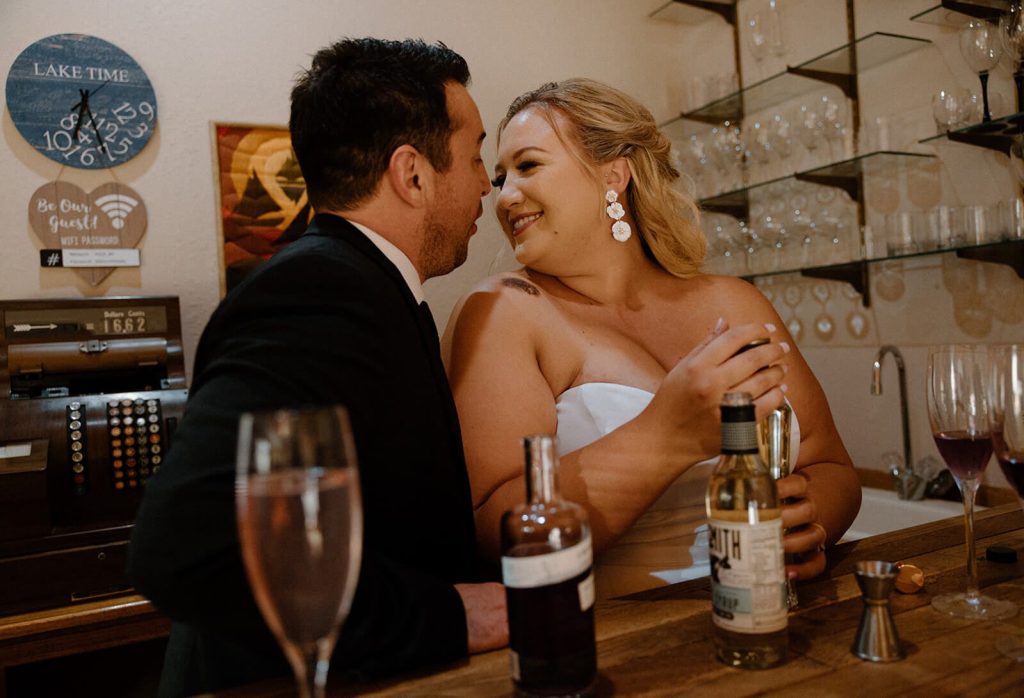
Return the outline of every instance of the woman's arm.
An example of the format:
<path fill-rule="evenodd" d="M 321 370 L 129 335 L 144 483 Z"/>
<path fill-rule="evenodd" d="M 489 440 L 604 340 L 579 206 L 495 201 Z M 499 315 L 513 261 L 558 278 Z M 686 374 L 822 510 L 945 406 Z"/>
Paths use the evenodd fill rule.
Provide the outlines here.
<path fill-rule="evenodd" d="M 772 322 L 780 328 L 772 339 L 789 343 L 794 349 L 785 359 L 787 370 L 785 381 L 788 387 L 787 397 L 799 422 L 801 438 L 798 459 L 790 476 L 779 481 L 779 496 L 796 500 L 784 507 L 783 522 L 788 531 L 785 540 L 785 552 L 802 554 L 803 562 L 789 566 L 789 573 L 799 578 L 811 578 L 825 570 L 825 557 L 818 547 L 836 543 L 853 521 L 860 508 L 861 488 L 850 458 L 836 429 L 825 394 L 773 307 L 757 289 L 738 279 L 722 277 L 716 279 L 714 296 L 728 301 L 727 316 L 732 322 Z"/>
<path fill-rule="evenodd" d="M 500 520 L 503 513 L 524 500 L 525 490 L 520 440 L 526 434 L 556 432 L 555 393 L 571 385 L 574 376 L 556 375 L 574 362 L 551 356 L 550 352 L 576 350 L 545 339 L 563 320 L 543 294 L 491 280 L 472 292 L 453 315 L 446 338 L 449 375 L 459 414 L 475 506 L 480 547 L 487 559 L 496 560 L 500 554 Z M 782 368 L 759 369 L 777 363 L 785 350 L 776 342 L 733 357 L 739 347 L 767 332 L 761 324 L 726 329 L 722 323 L 668 374 L 650 404 L 638 417 L 588 446 L 561 457 L 561 485 L 566 498 L 585 506 L 590 514 L 595 550 L 600 550 L 631 526 L 673 480 L 693 464 L 719 452 L 719 404 L 723 393 L 733 388 L 752 392 L 762 414 L 780 404 Z"/>

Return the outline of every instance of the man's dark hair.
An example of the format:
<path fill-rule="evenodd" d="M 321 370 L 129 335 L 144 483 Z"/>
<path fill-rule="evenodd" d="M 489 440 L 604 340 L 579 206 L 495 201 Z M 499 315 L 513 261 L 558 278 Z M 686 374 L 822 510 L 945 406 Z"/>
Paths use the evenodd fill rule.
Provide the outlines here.
<path fill-rule="evenodd" d="M 443 44 L 428 45 L 421 40 L 397 41 L 364 38 L 344 39 L 315 53 L 310 70 L 302 72 L 291 94 L 290 129 L 293 147 L 306 183 L 310 201 L 316 209 L 350 210 L 375 192 L 395 149 L 407 143 L 420 151 L 437 171 L 445 172 L 451 164 L 449 138 L 458 125 L 450 122 L 444 89 L 449 81 L 467 86 L 470 76 L 466 60 Z"/>

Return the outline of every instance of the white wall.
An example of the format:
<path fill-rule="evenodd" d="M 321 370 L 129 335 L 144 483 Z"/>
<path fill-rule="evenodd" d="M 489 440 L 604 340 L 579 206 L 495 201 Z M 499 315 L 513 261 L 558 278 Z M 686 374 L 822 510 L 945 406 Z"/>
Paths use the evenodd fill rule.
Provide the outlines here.
<path fill-rule="evenodd" d="M 149 226 L 141 245 L 144 266 L 136 270 L 120 269 L 94 289 L 69 270 L 40 270 L 37 250 L 41 247 L 28 226 L 26 207 L 35 188 L 58 177 L 59 165 L 32 150 L 21 138 L 4 108 L 0 167 L 0 298 L 167 294 L 180 296 L 188 364 L 202 328 L 219 299 L 218 212 L 214 182 L 210 122 L 287 124 L 291 83 L 317 49 L 344 36 L 417 37 L 444 42 L 467 57 L 473 76 L 472 92 L 480 107 L 485 125 L 493 131 L 513 97 L 544 82 L 579 75 L 601 79 L 632 93 L 663 119 L 673 112 L 666 87 L 679 72 L 677 53 L 682 29 L 645 17 L 661 0 L 517 0 L 291 0 L 284 2 L 225 0 L 120 0 L 3 0 L 0 4 L 0 64 L 4 78 L 18 53 L 35 40 L 55 33 L 90 33 L 118 45 L 141 63 L 154 85 L 158 97 L 159 129 L 141 155 L 115 171 L 118 178 L 140 192 L 148 208 Z M 426 285 L 439 326 L 443 328 L 453 304 L 469 284 L 485 276 L 502 242 L 489 202 L 466 264 L 454 274 Z M 108 173 L 66 169 L 61 177 L 88 190 L 109 179 Z M 493 140 L 484 149 L 489 171 L 493 169 Z"/>
<path fill-rule="evenodd" d="M 546 81 L 576 75 L 598 78 L 628 91 L 649 106 L 659 120 L 668 120 L 681 106 L 690 77 L 732 70 L 732 31 L 718 19 L 690 28 L 646 18 L 664 0 L 292 0 L 288 2 L 225 0 L 3 0 L 0 4 L 0 68 L 4 77 L 19 51 L 40 37 L 63 32 L 91 33 L 121 46 L 143 66 L 158 92 L 160 122 L 154 138 L 139 157 L 117 169 L 117 177 L 143 195 L 150 215 L 141 269 L 118 271 L 93 289 L 69 270 L 39 270 L 36 240 L 27 222 L 28 199 L 38 186 L 57 177 L 59 166 L 26 146 L 4 108 L 0 154 L 0 298 L 173 294 L 181 298 L 188 363 L 204 323 L 219 300 L 219 257 L 210 122 L 286 123 L 291 82 L 316 49 L 342 36 L 421 37 L 445 42 L 468 58 L 485 126 L 493 130 L 511 98 Z M 913 442 L 917 457 L 934 453 L 924 408 L 923 376 L 927 344 L 946 341 L 1024 341 L 1024 283 L 1005 267 L 969 262 L 941 254 L 895 265 L 883 280 L 905 291 L 889 302 L 878 297 L 879 272 L 875 267 L 868 336 L 856 340 L 845 330 L 844 321 L 859 305 L 837 284 L 830 285 L 830 299 L 822 306 L 801 276 L 776 279 L 767 287 L 776 291 L 787 285 L 805 285 L 804 298 L 794 309 L 777 302 L 784 316 L 795 313 L 807 327 L 801 346 L 827 392 L 842 435 L 858 466 L 879 467 L 880 453 L 899 447 L 895 370 L 887 364 L 884 397 L 869 396 L 870 363 L 879 344 L 893 343 L 905 350 L 910 376 Z M 952 84 L 975 87 L 976 81 L 959 56 L 954 32 L 906 20 L 936 0 L 856 0 L 858 36 L 881 29 L 933 39 L 935 46 L 867 73 L 861 81 L 864 115 L 896 117 L 903 141 L 912 142 L 935 132 L 928 99 L 937 88 Z M 846 42 L 844 0 L 779 0 L 786 12 L 787 55 L 757 63 L 744 53 L 745 79 L 754 81 Z M 943 162 L 938 174 L 941 201 L 952 203 L 988 202 L 1012 195 L 1015 188 L 1003 156 L 957 145 L 937 150 Z M 426 286 L 440 327 L 467 285 L 486 275 L 503 244 L 494 217 L 487 212 L 463 268 Z M 822 309 L 833 315 L 840 327 L 829 341 L 821 341 L 809 328 Z M 62 177 L 89 190 L 110 178 L 104 173 L 65 170 Z M 993 88 L 1009 100 L 1014 96 L 1005 61 L 993 78 Z M 768 0 L 740 0 L 741 16 L 746 16 Z M 493 141 L 484 147 L 489 170 L 493 163 Z"/>

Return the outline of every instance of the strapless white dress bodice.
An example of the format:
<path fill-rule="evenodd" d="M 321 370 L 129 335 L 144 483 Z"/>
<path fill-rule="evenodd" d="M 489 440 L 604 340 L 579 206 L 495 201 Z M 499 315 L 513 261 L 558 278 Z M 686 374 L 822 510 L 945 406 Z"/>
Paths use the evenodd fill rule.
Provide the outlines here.
<path fill-rule="evenodd" d="M 717 459 L 711 459 L 694 465 L 672 483 L 665 491 L 642 515 L 637 522 L 597 558 L 595 565 L 596 594 L 601 598 L 615 597 L 658 586 L 679 582 L 708 574 L 708 547 L 704 500 L 708 479 Z M 557 431 L 560 455 L 583 448 L 636 417 L 651 401 L 653 394 L 639 388 L 613 383 L 586 383 L 568 389 L 556 399 Z M 791 462 L 795 463 L 799 444 L 799 428 L 794 414 L 792 430 Z"/>

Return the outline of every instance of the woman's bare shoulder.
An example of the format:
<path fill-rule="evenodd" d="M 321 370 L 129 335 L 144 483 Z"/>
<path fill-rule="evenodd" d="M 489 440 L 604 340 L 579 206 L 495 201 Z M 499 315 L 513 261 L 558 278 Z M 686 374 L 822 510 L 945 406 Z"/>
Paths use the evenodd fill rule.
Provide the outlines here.
<path fill-rule="evenodd" d="M 704 307 L 713 308 L 720 316 L 735 318 L 733 322 L 760 321 L 766 314 L 770 316 L 775 314 L 772 305 L 756 286 L 738 277 L 706 274 L 701 274 L 688 281 L 693 282 L 697 298 Z"/>
<path fill-rule="evenodd" d="M 530 335 L 535 327 L 542 326 L 553 311 L 550 297 L 541 284 L 530 278 L 529 272 L 517 271 L 503 273 L 488 277 L 476 283 L 456 304 L 449 319 L 442 343 L 445 356 L 449 353 L 453 344 L 460 344 L 467 340 L 475 343 L 477 337 L 484 332 L 508 339 Z"/>

